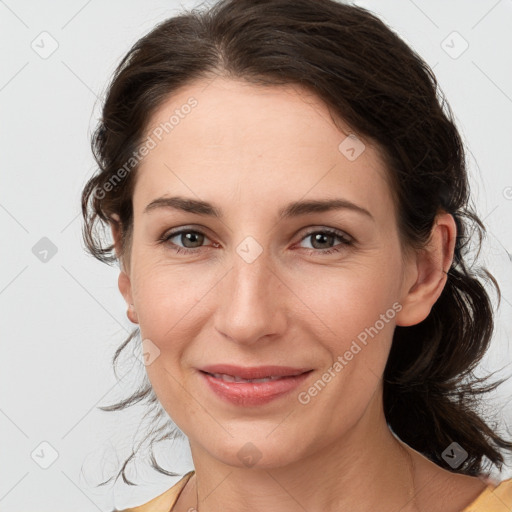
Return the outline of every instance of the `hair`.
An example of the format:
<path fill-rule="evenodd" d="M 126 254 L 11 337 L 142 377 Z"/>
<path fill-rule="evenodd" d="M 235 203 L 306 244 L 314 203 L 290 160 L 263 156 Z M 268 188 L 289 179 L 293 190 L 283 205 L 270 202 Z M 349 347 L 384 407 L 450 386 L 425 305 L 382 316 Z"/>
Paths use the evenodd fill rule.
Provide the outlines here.
<path fill-rule="evenodd" d="M 413 326 L 396 326 L 383 380 L 383 403 L 387 425 L 404 442 L 441 467 L 462 474 L 478 476 L 484 473 L 485 464 L 504 465 L 503 450 L 512 450 L 512 442 L 501 437 L 481 416 L 482 395 L 496 389 L 505 379 L 487 385 L 488 376 L 478 378 L 474 371 L 488 348 L 494 331 L 493 306 L 485 285 L 493 286 L 501 302 L 501 292 L 495 278 L 485 269 L 469 263 L 471 244 L 477 244 L 477 259 L 486 230 L 471 204 L 464 149 L 452 112 L 429 66 L 393 31 L 367 9 L 330 0 L 222 0 L 206 8 L 190 10 L 162 22 L 135 43 L 117 67 L 107 90 L 102 115 L 90 142 L 99 170 L 86 184 L 82 193 L 83 234 L 87 250 L 100 261 L 111 263 L 129 258 L 133 219 L 132 198 L 137 170 L 137 164 L 112 186 L 112 179 L 139 150 L 154 112 L 176 91 L 196 81 L 221 76 L 262 86 L 297 85 L 315 94 L 328 108 L 333 120 L 342 119 L 351 129 L 377 147 L 385 162 L 397 213 L 400 242 L 405 249 L 420 250 L 428 243 L 437 213 L 444 211 L 452 215 L 458 228 L 454 256 L 444 289 L 425 320 Z M 101 410 L 116 411 L 144 401 L 162 418 L 162 410 L 146 376 L 135 394 Z M 168 475 L 176 475 L 160 467 L 153 456 L 152 444 L 181 434 L 168 423 L 151 432 L 151 466 Z M 455 441 L 469 453 L 457 469 L 450 468 L 441 455 Z M 113 243 L 104 240 L 100 227 L 106 230 L 111 224 L 121 228 L 121 253 L 116 255 Z M 114 370 L 119 356 L 139 332 L 136 328 L 117 350 L 113 358 Z M 117 474 L 129 485 L 124 471 L 134 452 Z"/>

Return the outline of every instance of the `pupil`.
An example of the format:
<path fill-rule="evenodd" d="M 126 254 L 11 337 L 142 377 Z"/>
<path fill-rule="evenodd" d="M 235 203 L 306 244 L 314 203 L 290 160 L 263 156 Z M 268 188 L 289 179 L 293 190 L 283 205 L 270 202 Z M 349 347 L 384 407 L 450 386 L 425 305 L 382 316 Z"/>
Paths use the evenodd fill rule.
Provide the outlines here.
<path fill-rule="evenodd" d="M 317 248 L 319 247 L 315 247 L 315 243 L 318 242 L 321 244 L 323 243 L 325 244 L 328 240 L 333 238 L 333 235 L 320 233 L 316 233 L 318 234 L 314 235 L 314 241 L 313 245 L 316 249 Z M 323 248 L 325 247 L 321 247 L 319 248 Z"/>
<path fill-rule="evenodd" d="M 185 236 L 185 240 L 187 243 L 182 244 L 186 247 L 190 247 L 186 244 L 189 242 L 192 242 L 192 245 L 195 241 L 197 243 L 199 237 L 199 241 L 202 242 L 201 235 L 198 233 L 187 233 L 181 236 Z"/>

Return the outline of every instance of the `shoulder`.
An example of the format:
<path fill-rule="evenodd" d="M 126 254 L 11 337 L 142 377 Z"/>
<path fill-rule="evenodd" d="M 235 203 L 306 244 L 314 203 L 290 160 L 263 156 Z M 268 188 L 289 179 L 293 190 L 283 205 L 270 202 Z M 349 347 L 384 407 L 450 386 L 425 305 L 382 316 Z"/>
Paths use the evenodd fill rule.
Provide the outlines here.
<path fill-rule="evenodd" d="M 461 512 L 510 512 L 512 509 L 512 478 L 496 484 L 491 482 L 478 497 Z"/>
<path fill-rule="evenodd" d="M 112 512 L 169 512 L 174 505 L 181 491 L 182 491 L 190 477 L 195 473 L 191 471 L 186 474 L 174 485 L 163 493 L 144 504 L 132 508 L 124 509 L 120 511 L 116 509 Z"/>

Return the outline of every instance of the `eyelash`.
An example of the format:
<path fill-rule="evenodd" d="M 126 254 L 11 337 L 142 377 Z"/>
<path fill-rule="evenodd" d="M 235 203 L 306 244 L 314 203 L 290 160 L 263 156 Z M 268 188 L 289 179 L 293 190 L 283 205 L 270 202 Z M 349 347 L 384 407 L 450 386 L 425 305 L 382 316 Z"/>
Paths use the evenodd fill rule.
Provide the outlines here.
<path fill-rule="evenodd" d="M 301 242 L 312 235 L 317 234 L 323 234 L 332 235 L 341 240 L 340 248 L 335 247 L 328 249 L 306 249 L 309 256 L 315 253 L 326 254 L 338 253 L 345 247 L 354 245 L 354 240 L 345 236 L 345 234 L 339 231 L 328 228 L 319 230 L 313 230 L 305 234 L 301 240 Z M 163 234 L 159 239 L 160 243 L 168 245 L 170 249 L 178 254 L 181 253 L 194 254 L 201 250 L 204 247 L 190 248 L 184 248 L 176 245 L 176 244 L 169 242 L 170 239 L 185 233 L 193 233 L 202 235 L 208 239 L 207 235 L 200 231 L 189 229 L 182 229 L 177 231 Z"/>

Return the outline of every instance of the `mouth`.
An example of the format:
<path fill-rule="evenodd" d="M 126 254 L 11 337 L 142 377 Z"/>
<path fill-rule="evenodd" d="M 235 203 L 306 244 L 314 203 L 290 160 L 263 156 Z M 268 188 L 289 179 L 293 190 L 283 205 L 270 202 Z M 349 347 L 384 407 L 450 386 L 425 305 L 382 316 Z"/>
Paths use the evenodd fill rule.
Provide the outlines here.
<path fill-rule="evenodd" d="M 252 383 L 267 382 L 280 379 L 285 379 L 291 376 L 271 376 L 263 378 L 255 379 L 245 379 L 237 376 L 227 375 L 229 374 L 214 373 L 202 372 L 213 377 L 219 379 L 223 380 L 225 382 L 233 382 Z"/>
<path fill-rule="evenodd" d="M 313 370 L 306 368 L 270 367 L 244 368 L 221 365 L 214 367 L 209 367 L 199 370 L 209 390 L 222 399 L 238 406 L 253 406 L 262 405 L 288 394 L 304 382 Z"/>
<path fill-rule="evenodd" d="M 312 370 L 311 368 L 301 368 L 277 366 L 244 367 L 225 364 L 219 364 L 217 365 L 211 365 L 200 369 L 202 372 L 229 382 L 265 382 L 271 380 L 276 380 L 282 378 L 297 376 Z"/>

